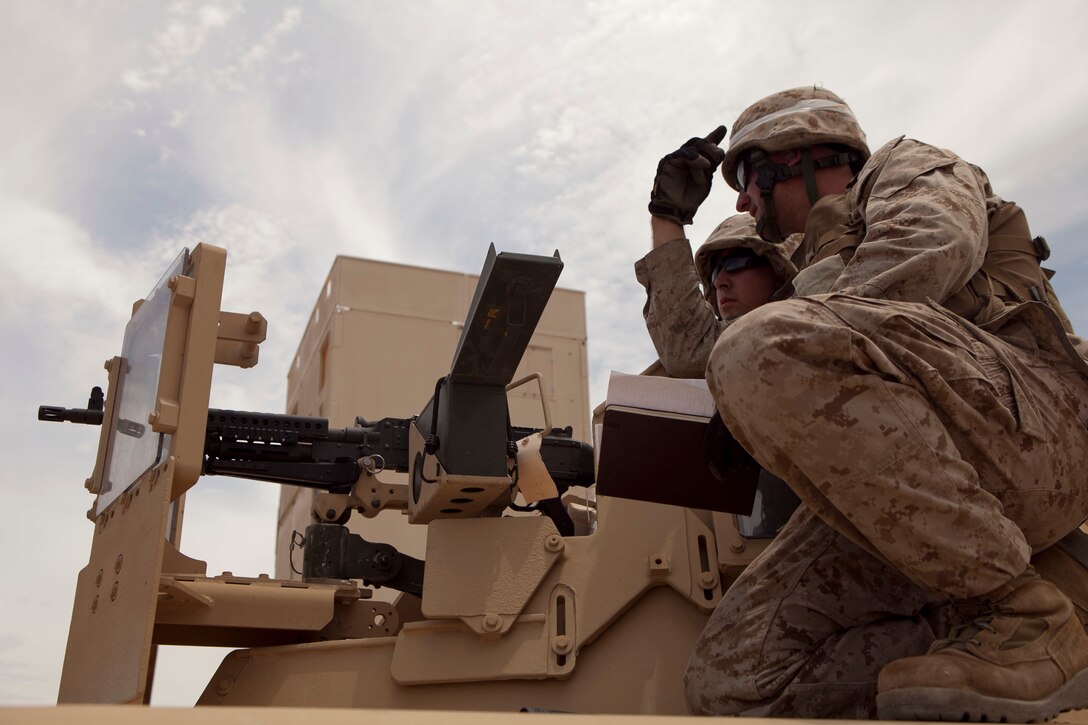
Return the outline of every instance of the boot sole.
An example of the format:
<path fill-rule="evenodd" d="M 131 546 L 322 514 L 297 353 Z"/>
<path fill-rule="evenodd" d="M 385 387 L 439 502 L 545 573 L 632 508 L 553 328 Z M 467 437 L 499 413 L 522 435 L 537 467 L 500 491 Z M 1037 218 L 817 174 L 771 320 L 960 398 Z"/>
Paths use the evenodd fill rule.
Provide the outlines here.
<path fill-rule="evenodd" d="M 987 696 L 963 690 L 927 687 L 905 688 L 892 690 L 877 694 L 876 702 L 880 720 L 912 720 L 978 722 L 1031 723 L 1050 720 L 1063 711 L 1088 708 L 1088 670 L 1082 670 L 1049 697 L 1032 701 Z"/>

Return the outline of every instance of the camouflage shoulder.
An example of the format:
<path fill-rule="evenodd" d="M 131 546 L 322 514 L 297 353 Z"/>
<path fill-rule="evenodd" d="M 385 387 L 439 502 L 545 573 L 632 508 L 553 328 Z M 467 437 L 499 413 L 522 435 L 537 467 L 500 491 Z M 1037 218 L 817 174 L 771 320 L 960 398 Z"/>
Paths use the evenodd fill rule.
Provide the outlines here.
<path fill-rule="evenodd" d="M 854 186 L 858 206 L 862 208 L 870 197 L 885 198 L 906 187 L 916 178 L 931 171 L 965 162 L 956 154 L 929 144 L 901 136 L 879 149 L 866 163 L 855 179 Z"/>

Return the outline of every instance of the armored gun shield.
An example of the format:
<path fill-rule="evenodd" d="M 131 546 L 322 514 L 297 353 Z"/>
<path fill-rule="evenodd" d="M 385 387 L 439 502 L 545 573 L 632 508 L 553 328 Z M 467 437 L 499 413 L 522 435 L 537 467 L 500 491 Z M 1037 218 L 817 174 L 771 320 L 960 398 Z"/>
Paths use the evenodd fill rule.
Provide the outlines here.
<path fill-rule="evenodd" d="M 183 493 L 197 481 L 201 468 L 213 362 L 249 366 L 257 362 L 257 346 L 264 338 L 266 326 L 262 317 L 220 312 L 226 253 L 219 248 L 201 244 L 191 252 L 184 250 L 145 299 L 136 303 L 126 330 L 121 356 L 106 362 L 109 378 L 96 465 L 86 485 L 98 498 L 89 514 L 95 525 L 90 561 L 79 575 L 58 700 L 62 702 L 139 702 L 145 700 L 153 628 L 163 560 L 168 551 L 179 557 L 172 543 L 180 526 Z"/>

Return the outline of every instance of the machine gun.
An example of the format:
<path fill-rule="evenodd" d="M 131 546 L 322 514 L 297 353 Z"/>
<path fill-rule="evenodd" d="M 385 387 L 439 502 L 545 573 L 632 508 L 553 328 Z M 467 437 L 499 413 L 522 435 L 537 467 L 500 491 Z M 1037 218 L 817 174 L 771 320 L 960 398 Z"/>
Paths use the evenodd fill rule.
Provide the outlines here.
<path fill-rule="evenodd" d="M 360 478 L 384 470 L 409 473 L 408 430 L 417 418 L 384 418 L 373 423 L 357 417 L 355 427 L 330 429 L 327 419 L 245 411 L 209 409 L 203 473 L 307 487 L 346 496 Z M 308 581 L 360 579 L 369 584 L 389 587 L 421 597 L 424 562 L 403 554 L 390 545 L 370 542 L 348 531 L 344 525 L 352 511 L 348 507 L 331 523 L 316 523 L 307 528 L 304 540 L 303 578 Z M 542 434 L 540 454 L 560 496 L 571 485 L 587 486 L 593 484 L 593 449 L 587 444 L 573 440 L 570 426 Z M 86 410 L 41 405 L 38 420 L 101 425 L 103 392 L 95 386 Z M 552 520 L 562 535 L 573 534 L 573 522 L 557 497 L 516 508 L 527 510 L 538 509 Z M 540 429 L 511 426 L 508 440 L 516 441 L 544 431 Z"/>
<path fill-rule="evenodd" d="M 553 258 L 495 252 L 491 245 L 449 374 L 436 382 L 435 393 L 420 415 L 407 418 L 384 418 L 373 423 L 359 416 L 352 428 L 329 428 L 328 419 L 258 412 L 208 409 L 201 474 L 222 475 L 314 488 L 326 492 L 303 539 L 303 578 L 310 581 L 356 579 L 421 596 L 424 564 L 386 544 L 374 543 L 348 532 L 344 525 L 354 509 L 371 517 L 384 508 L 407 508 L 414 523 L 425 523 L 441 517 L 497 514 L 510 505 L 521 510 L 538 510 L 551 519 L 562 536 L 573 534 L 574 525 L 558 497 L 571 485 L 591 485 L 594 479 L 592 446 L 572 439 L 571 427 L 540 429 L 510 426 L 505 395 L 562 268 L 557 252 Z M 535 435 L 539 437 L 539 453 L 556 495 L 517 505 L 511 494 L 519 479 L 519 442 Z M 85 410 L 41 405 L 39 420 L 101 425 L 105 416 L 102 389 L 95 387 Z M 394 493 L 385 497 L 365 497 L 354 491 L 384 470 L 411 474 L 410 497 L 383 483 L 382 490 Z M 148 425 L 116 415 L 115 436 L 139 440 L 148 430 Z"/>
<path fill-rule="evenodd" d="M 385 418 L 372 422 L 357 416 L 354 428 L 329 428 L 328 419 L 261 412 L 209 409 L 202 473 L 300 486 L 338 494 L 348 494 L 353 484 L 368 472 L 388 470 L 404 473 L 410 472 L 408 456 L 408 429 L 418 418 Z M 593 449 L 589 444 L 573 440 L 571 426 L 549 430 L 511 425 L 508 440 L 514 442 L 542 432 L 541 457 L 560 494 L 572 485 L 588 486 L 593 483 Z M 95 386 L 86 409 L 40 405 L 38 415 L 40 421 L 101 425 L 103 414 L 103 391 Z"/>
<path fill-rule="evenodd" d="M 408 432 L 418 418 L 386 418 L 373 422 L 357 416 L 354 428 L 330 428 L 327 419 L 321 418 L 241 411 L 209 409 L 204 468 L 205 475 L 222 475 L 308 487 L 338 494 L 346 494 L 361 476 L 383 470 L 410 473 Z M 507 440 L 515 442 L 537 433 L 543 433 L 541 455 L 550 475 L 562 493 L 571 485 L 589 486 L 593 483 L 593 449 L 588 444 L 572 439 L 572 427 L 547 431 L 535 428 L 510 426 Z"/>

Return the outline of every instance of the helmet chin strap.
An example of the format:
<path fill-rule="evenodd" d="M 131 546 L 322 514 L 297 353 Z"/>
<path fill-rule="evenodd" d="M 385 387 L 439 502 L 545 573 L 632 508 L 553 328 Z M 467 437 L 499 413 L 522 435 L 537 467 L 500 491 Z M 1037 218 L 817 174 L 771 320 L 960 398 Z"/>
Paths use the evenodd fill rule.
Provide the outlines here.
<path fill-rule="evenodd" d="M 818 192 L 815 174 L 816 167 L 812 158 L 811 151 L 808 147 L 801 151 L 801 168 L 803 173 L 806 191 L 810 204 L 815 204 L 820 198 Z"/>
<path fill-rule="evenodd" d="M 817 170 L 842 165 L 859 163 L 861 160 L 855 152 L 845 151 L 818 159 L 813 159 L 810 148 L 803 148 L 801 152 L 801 164 L 793 166 L 773 161 L 761 149 L 756 149 L 751 152 L 749 160 L 763 203 L 763 215 L 757 223 L 757 233 L 768 242 L 779 243 L 786 238 L 779 228 L 775 206 L 772 197 L 775 184 L 803 174 L 807 198 L 813 206 L 820 198 L 815 175 Z"/>
<path fill-rule="evenodd" d="M 779 243 L 783 241 L 785 237 L 781 233 L 778 227 L 775 206 L 770 193 L 766 193 L 761 190 L 761 196 L 763 200 L 763 213 L 756 225 L 756 230 L 760 237 L 769 242 L 775 243 Z"/>

